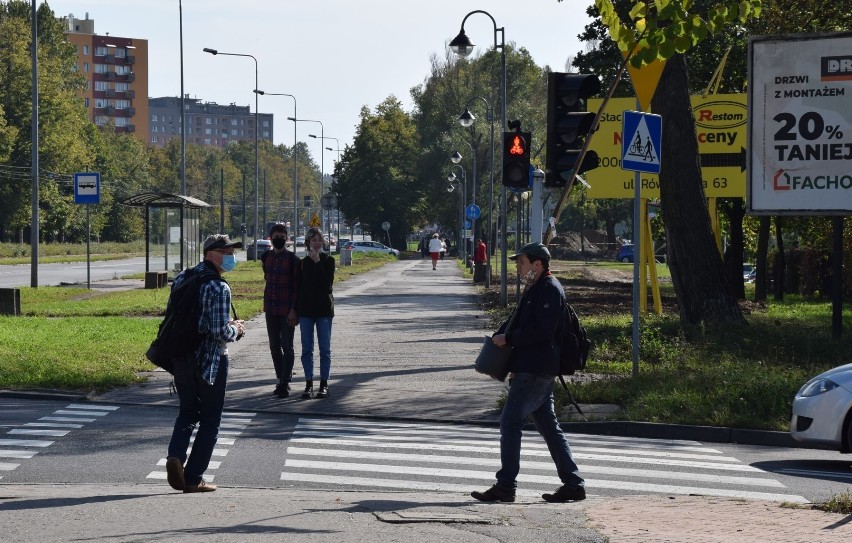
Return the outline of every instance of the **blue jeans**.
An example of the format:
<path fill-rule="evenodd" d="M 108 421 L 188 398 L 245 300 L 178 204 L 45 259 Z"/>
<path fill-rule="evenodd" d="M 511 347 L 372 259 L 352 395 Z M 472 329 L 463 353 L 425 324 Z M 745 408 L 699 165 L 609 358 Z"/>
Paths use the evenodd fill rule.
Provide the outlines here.
<path fill-rule="evenodd" d="M 315 327 L 320 356 L 320 379 L 328 381 L 330 375 L 331 361 L 331 346 L 332 317 L 299 317 L 302 348 L 301 359 L 306 380 L 313 381 L 313 365 L 314 331 Z"/>
<path fill-rule="evenodd" d="M 180 408 L 168 449 L 168 456 L 178 458 L 185 464 L 184 477 L 186 485 L 196 485 L 201 481 L 202 475 L 207 469 L 217 440 L 224 404 L 228 367 L 228 357 L 222 355 L 216 379 L 213 385 L 208 384 L 201 376 L 201 369 L 193 363 L 176 367 L 174 379 L 180 404 Z M 193 431 L 197 424 L 198 429 L 188 461 L 187 451 Z"/>
<path fill-rule="evenodd" d="M 516 373 L 510 383 L 509 392 L 502 413 L 500 422 L 501 436 L 500 442 L 501 456 L 501 468 L 496 475 L 498 486 L 505 489 L 515 489 L 517 485 L 516 481 L 520 468 L 520 460 L 522 431 L 526 418 L 532 415 L 536 428 L 547 444 L 550 454 L 556 465 L 558 475 L 562 483 L 571 487 L 584 486 L 584 481 L 579 474 L 579 469 L 572 456 L 569 444 L 560 427 L 555 415 L 553 399 L 553 377 L 526 373 Z"/>
<path fill-rule="evenodd" d="M 276 376 L 279 381 L 290 381 L 295 359 L 294 354 L 294 341 L 295 327 L 287 325 L 287 316 L 271 316 L 266 314 L 266 323 L 270 349 Z"/>

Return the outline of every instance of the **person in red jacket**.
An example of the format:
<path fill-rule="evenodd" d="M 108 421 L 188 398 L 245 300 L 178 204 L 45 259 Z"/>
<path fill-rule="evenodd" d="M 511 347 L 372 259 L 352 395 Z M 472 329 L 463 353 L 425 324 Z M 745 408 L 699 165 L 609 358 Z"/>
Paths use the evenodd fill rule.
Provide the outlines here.
<path fill-rule="evenodd" d="M 484 242 L 481 238 L 477 238 L 474 253 L 474 272 L 473 279 L 474 283 L 484 282 L 487 266 L 487 261 L 488 257 L 487 252 L 487 248 Z"/>

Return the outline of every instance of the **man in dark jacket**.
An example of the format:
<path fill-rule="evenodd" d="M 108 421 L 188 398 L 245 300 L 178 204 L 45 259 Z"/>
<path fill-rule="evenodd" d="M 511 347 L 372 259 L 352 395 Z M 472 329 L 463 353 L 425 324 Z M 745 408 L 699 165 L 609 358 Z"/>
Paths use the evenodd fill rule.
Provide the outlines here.
<path fill-rule="evenodd" d="M 491 340 L 500 347 L 513 349 L 509 367 L 509 392 L 501 414 L 500 429 L 501 468 L 496 474 L 497 483 L 484 492 L 474 491 L 470 495 L 478 500 L 488 502 L 514 502 L 520 463 L 522 429 L 528 416 L 532 415 L 536 428 L 545 440 L 563 486 L 553 493 L 544 493 L 541 498 L 549 502 L 560 502 L 582 500 L 586 497 L 583 479 L 572 456 L 569 444 L 560 427 L 554 411 L 553 396 L 553 382 L 559 370 L 559 349 L 556 343 L 556 331 L 565 301 L 564 291 L 560 283 L 549 271 L 550 252 L 542 243 L 529 243 L 510 259 L 515 260 L 519 276 L 527 279 L 527 286 L 512 316 L 498 330 Z"/>

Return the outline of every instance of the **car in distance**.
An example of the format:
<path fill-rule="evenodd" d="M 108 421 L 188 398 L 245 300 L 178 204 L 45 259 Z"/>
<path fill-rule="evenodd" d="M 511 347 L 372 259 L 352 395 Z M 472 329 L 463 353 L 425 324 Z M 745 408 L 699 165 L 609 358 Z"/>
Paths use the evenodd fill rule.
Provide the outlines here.
<path fill-rule="evenodd" d="M 743 266 L 743 280 L 748 281 L 752 273 L 755 269 L 753 264 L 744 263 Z"/>
<path fill-rule="evenodd" d="M 256 240 L 248 246 L 246 250 L 248 260 L 254 260 L 258 259 L 266 252 L 272 249 L 272 245 L 270 240 L 265 239 Z"/>
<path fill-rule="evenodd" d="M 618 248 L 616 255 L 616 260 L 623 263 L 632 263 L 634 260 L 634 245 L 630 244 L 625 244 Z"/>
<path fill-rule="evenodd" d="M 824 372 L 811 379 L 797 392 L 793 401 L 790 434 L 795 440 L 846 453 L 852 452 L 852 364 L 847 364 Z"/>
<path fill-rule="evenodd" d="M 305 236 L 297 236 L 295 239 L 295 243 L 296 247 L 306 246 L 305 245 Z"/>
<path fill-rule="evenodd" d="M 386 246 L 378 242 L 372 241 L 356 241 L 352 242 L 348 242 L 345 248 L 351 248 L 351 250 L 361 252 L 378 252 L 392 254 L 398 258 L 400 254 L 398 250 Z"/>

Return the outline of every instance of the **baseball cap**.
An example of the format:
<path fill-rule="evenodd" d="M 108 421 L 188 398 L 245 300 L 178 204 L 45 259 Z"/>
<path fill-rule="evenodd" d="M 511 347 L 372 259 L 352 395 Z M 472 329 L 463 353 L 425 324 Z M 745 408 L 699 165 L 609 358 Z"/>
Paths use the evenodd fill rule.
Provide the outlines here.
<path fill-rule="evenodd" d="M 228 236 L 223 234 L 210 235 L 204 242 L 203 247 L 204 252 L 214 250 L 232 248 L 241 249 L 243 246 L 242 242 L 232 242 Z"/>
<path fill-rule="evenodd" d="M 516 254 L 509 256 L 509 259 L 516 260 L 520 255 L 524 254 L 535 257 L 539 259 L 551 260 L 551 256 L 549 251 L 545 245 L 541 243 L 530 243 L 523 246 Z"/>

